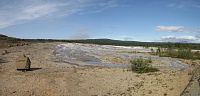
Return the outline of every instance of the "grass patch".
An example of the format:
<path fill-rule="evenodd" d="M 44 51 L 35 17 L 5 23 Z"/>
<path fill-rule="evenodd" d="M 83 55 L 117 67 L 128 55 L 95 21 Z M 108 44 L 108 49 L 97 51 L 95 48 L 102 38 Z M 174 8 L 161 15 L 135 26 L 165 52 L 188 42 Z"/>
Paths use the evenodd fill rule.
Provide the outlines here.
<path fill-rule="evenodd" d="M 131 70 L 137 73 L 144 73 L 153 72 L 160 71 L 156 68 L 154 68 L 149 64 L 153 62 L 152 61 L 151 59 L 146 59 L 138 58 L 140 59 L 136 59 L 130 60 L 131 66 Z"/>
<path fill-rule="evenodd" d="M 133 51 L 120 51 L 117 53 L 123 53 L 134 54 L 139 53 L 141 52 Z"/>

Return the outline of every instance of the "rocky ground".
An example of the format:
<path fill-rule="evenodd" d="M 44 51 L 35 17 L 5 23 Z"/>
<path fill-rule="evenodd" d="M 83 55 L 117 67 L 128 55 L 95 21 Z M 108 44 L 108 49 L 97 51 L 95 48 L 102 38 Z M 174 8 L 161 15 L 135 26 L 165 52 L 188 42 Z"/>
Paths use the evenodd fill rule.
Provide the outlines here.
<path fill-rule="evenodd" d="M 105 46 L 86 44 L 78 44 L 44 43 L 37 43 L 33 44 L 0 49 L 0 52 L 8 51 L 8 53 L 0 55 L 0 95 L 3 96 L 179 96 L 184 91 L 193 75 L 192 76 L 193 69 L 196 67 L 189 60 L 187 64 L 184 60 L 173 59 L 164 57 L 163 58 L 152 56 L 147 53 L 150 49 L 145 49 L 138 47 L 131 48 L 114 46 Z M 126 62 L 130 59 L 137 58 L 148 58 L 150 57 L 153 61 L 152 66 L 159 68 L 160 71 L 152 73 L 138 74 L 133 72 L 129 70 L 129 62 Z M 31 67 L 31 71 L 23 72 L 16 70 L 15 59 L 22 54 L 24 54 L 30 58 L 32 63 Z M 126 51 L 132 51 L 130 50 L 138 51 L 138 53 L 131 54 Z M 195 64 L 199 64 L 199 61 L 195 61 Z"/>

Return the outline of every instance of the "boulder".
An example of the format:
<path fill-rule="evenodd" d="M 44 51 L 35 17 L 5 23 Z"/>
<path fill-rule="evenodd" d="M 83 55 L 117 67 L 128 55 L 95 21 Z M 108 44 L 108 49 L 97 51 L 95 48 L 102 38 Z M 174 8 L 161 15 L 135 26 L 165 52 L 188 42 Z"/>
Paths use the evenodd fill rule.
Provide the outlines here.
<path fill-rule="evenodd" d="M 30 70 L 31 62 L 29 58 L 30 57 L 28 57 L 24 55 L 20 56 L 16 59 L 16 66 L 17 70 L 22 70 L 23 71 Z"/>

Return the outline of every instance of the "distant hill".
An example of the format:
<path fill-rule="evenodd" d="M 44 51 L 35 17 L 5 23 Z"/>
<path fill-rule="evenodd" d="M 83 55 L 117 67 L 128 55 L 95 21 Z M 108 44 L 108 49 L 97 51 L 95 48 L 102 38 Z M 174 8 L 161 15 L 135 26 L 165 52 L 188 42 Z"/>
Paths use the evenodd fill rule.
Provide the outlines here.
<path fill-rule="evenodd" d="M 22 41 L 22 40 L 17 38 L 11 37 L 1 34 L 0 35 L 0 48 L 5 48 L 9 47 L 18 46 L 24 45 L 30 43 L 26 41 Z"/>
<path fill-rule="evenodd" d="M 5 42 L 13 44 L 23 42 L 35 43 L 50 42 L 62 42 L 77 43 L 94 44 L 104 45 L 108 45 L 125 46 L 137 46 L 152 47 L 156 47 L 173 48 L 187 48 L 196 49 L 200 50 L 200 44 L 194 43 L 179 43 L 163 42 L 147 42 L 131 41 L 123 41 L 119 40 L 105 39 L 93 39 L 77 40 L 63 40 L 47 39 L 22 39 L 10 37 L 1 34 L 0 37 L 0 44 L 6 43 Z M 1 41 L 4 40 L 3 42 Z M 1 45 L 0 46 L 1 48 Z"/>
<path fill-rule="evenodd" d="M 8 37 L 8 36 L 1 34 L 0 33 L 0 38 L 3 38 Z"/>
<path fill-rule="evenodd" d="M 0 39 L 18 39 L 18 38 L 6 36 L 7 35 L 0 34 Z"/>

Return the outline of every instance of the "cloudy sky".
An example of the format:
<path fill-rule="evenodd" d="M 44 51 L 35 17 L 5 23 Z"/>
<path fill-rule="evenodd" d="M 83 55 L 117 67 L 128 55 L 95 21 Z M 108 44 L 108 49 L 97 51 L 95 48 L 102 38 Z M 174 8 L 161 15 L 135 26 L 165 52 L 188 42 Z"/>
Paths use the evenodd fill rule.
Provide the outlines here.
<path fill-rule="evenodd" d="M 0 34 L 4 34 L 10 36 L 21 38 L 41 38 L 64 39 L 76 39 L 99 38 L 106 38 L 122 40 L 145 41 L 182 42 L 191 42 L 200 43 L 200 0 L 0 0 Z"/>

